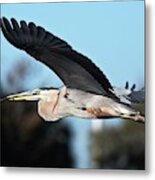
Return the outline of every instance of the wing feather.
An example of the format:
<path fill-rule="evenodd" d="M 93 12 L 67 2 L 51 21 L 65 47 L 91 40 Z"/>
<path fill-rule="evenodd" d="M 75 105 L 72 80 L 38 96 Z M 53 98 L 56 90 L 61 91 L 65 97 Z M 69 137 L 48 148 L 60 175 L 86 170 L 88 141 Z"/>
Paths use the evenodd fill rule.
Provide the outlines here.
<path fill-rule="evenodd" d="M 42 27 L 38 26 L 31 22 L 28 24 L 24 21 L 20 21 L 20 25 L 16 20 L 12 18 L 10 23 L 6 18 L 2 18 L 0 21 L 1 28 L 4 35 L 9 42 L 16 47 L 20 49 L 24 50 L 29 54 L 41 62 L 45 64 L 55 72 L 61 79 L 67 87 L 72 88 L 80 89 L 85 91 L 92 92 L 98 94 L 102 94 L 115 97 L 115 96 L 112 92 L 112 87 L 109 81 L 99 68 L 88 58 L 72 49 L 72 48 L 69 44 L 52 34 L 47 31 Z"/>

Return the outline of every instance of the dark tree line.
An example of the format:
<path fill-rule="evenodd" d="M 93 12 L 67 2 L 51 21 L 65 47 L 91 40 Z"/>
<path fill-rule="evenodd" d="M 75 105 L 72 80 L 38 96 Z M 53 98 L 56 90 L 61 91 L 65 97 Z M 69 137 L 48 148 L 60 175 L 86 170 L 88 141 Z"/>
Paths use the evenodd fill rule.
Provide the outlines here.
<path fill-rule="evenodd" d="M 73 158 L 70 147 L 70 143 L 72 134 L 71 130 L 68 125 L 60 121 L 54 123 L 46 122 L 38 116 L 37 111 L 37 104 L 34 102 L 11 102 L 5 101 L 1 103 L 1 166 L 39 167 L 49 167 L 70 168 L 74 166 Z M 3 97 L 7 95 L 9 91 L 12 92 L 18 92 L 24 90 L 23 82 L 26 77 L 28 65 L 21 63 L 12 68 L 13 72 L 8 73 L 6 78 L 8 85 L 7 83 L 8 90 L 1 87 L 0 96 Z"/>
<path fill-rule="evenodd" d="M 118 127 L 104 128 L 103 126 L 103 130 L 99 132 L 93 134 L 93 148 L 92 146 L 94 163 L 97 168 L 112 169 L 123 169 L 144 170 L 145 168 L 145 126 L 142 124 L 137 123 L 128 121 L 126 120 L 123 124 L 122 126 Z"/>

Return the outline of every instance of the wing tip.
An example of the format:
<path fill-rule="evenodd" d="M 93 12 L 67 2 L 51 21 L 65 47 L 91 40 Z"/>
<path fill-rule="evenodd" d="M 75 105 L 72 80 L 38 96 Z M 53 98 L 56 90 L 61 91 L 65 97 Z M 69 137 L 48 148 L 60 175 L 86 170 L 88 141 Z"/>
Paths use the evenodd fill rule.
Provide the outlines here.
<path fill-rule="evenodd" d="M 4 21 L 5 17 L 1 17 L 0 20 L 0 27 L 1 29 L 3 25 L 4 27 Z"/>
<path fill-rule="evenodd" d="M 0 28 L 3 29 L 4 29 L 8 31 L 11 27 L 12 28 L 11 24 L 12 25 L 9 20 L 9 19 L 4 16 L 0 18 Z M 10 19 L 12 19 L 11 17 Z"/>

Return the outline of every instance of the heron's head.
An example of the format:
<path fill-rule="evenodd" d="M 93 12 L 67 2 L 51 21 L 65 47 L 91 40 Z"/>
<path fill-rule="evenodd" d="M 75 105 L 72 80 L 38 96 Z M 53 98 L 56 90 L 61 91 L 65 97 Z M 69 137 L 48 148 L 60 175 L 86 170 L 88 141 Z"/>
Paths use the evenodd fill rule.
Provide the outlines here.
<path fill-rule="evenodd" d="M 3 99 L 6 99 L 12 101 L 37 101 L 42 100 L 49 101 L 53 99 L 58 96 L 59 92 L 59 89 L 51 88 L 44 88 L 40 89 L 35 89 L 31 91 L 28 91 L 24 92 L 11 95 L 10 95 Z"/>

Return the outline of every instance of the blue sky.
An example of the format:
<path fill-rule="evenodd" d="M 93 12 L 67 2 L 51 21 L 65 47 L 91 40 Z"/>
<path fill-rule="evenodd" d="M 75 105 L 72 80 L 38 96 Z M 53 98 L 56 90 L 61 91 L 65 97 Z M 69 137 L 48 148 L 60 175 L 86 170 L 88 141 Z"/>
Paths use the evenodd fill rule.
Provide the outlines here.
<path fill-rule="evenodd" d="M 5 16 L 9 18 L 14 17 L 18 20 L 23 20 L 32 21 L 42 26 L 56 35 L 64 39 L 71 44 L 73 48 L 88 56 L 90 58 L 100 67 L 107 76 L 113 85 L 119 86 L 123 86 L 126 80 L 128 80 L 132 83 L 139 83 L 143 84 L 144 78 L 144 14 L 143 1 L 127 1 L 125 2 L 97 2 L 67 3 L 58 3 L 24 4 L 2 4 L 2 16 Z M 2 72 L 9 68 L 9 67 L 13 61 L 23 56 L 27 59 L 29 56 L 11 46 L 2 36 L 2 55 L 1 53 Z M 31 79 L 31 85 L 38 82 L 37 77 Z M 43 81 L 48 81 L 47 84 L 53 82 L 45 79 Z M 46 72 L 42 70 L 44 75 L 43 77 L 46 77 Z M 60 81 L 53 84 L 59 86 Z M 2 83 L 3 81 L 3 76 L 2 75 Z"/>
<path fill-rule="evenodd" d="M 100 67 L 114 86 L 124 86 L 126 79 L 131 83 L 136 83 L 140 88 L 144 83 L 144 1 L 129 1 L 121 2 L 93 2 L 71 3 L 53 3 L 31 4 L 2 4 L 1 9 L 1 15 L 9 18 L 13 17 L 19 20 L 33 21 L 38 25 L 42 26 L 56 35 L 67 41 L 73 48 L 87 56 Z M 21 57 L 24 57 L 25 61 L 31 62 L 34 69 L 30 69 L 30 74 L 25 82 L 25 89 L 32 89 L 42 85 L 47 86 L 47 85 L 60 87 L 62 83 L 49 69 L 36 62 L 25 53 L 15 48 L 6 41 L 2 35 L 1 38 L 1 75 L 2 85 L 5 87 L 7 83 L 5 76 L 8 71 L 11 70 L 13 64 L 21 62 Z M 89 127 L 90 123 L 87 121 L 83 122 L 77 120 L 73 125 L 80 129 L 82 124 L 83 130 L 80 136 L 75 139 L 79 142 L 81 139 L 81 143 L 85 144 L 88 140 L 81 137 L 88 136 Z M 74 144 L 75 149 L 77 148 L 82 148 L 83 155 L 77 155 L 78 159 L 86 158 L 84 159 L 86 160 L 77 162 L 79 167 L 86 167 L 89 163 L 89 156 L 83 146 L 79 146 L 79 144 Z"/>

